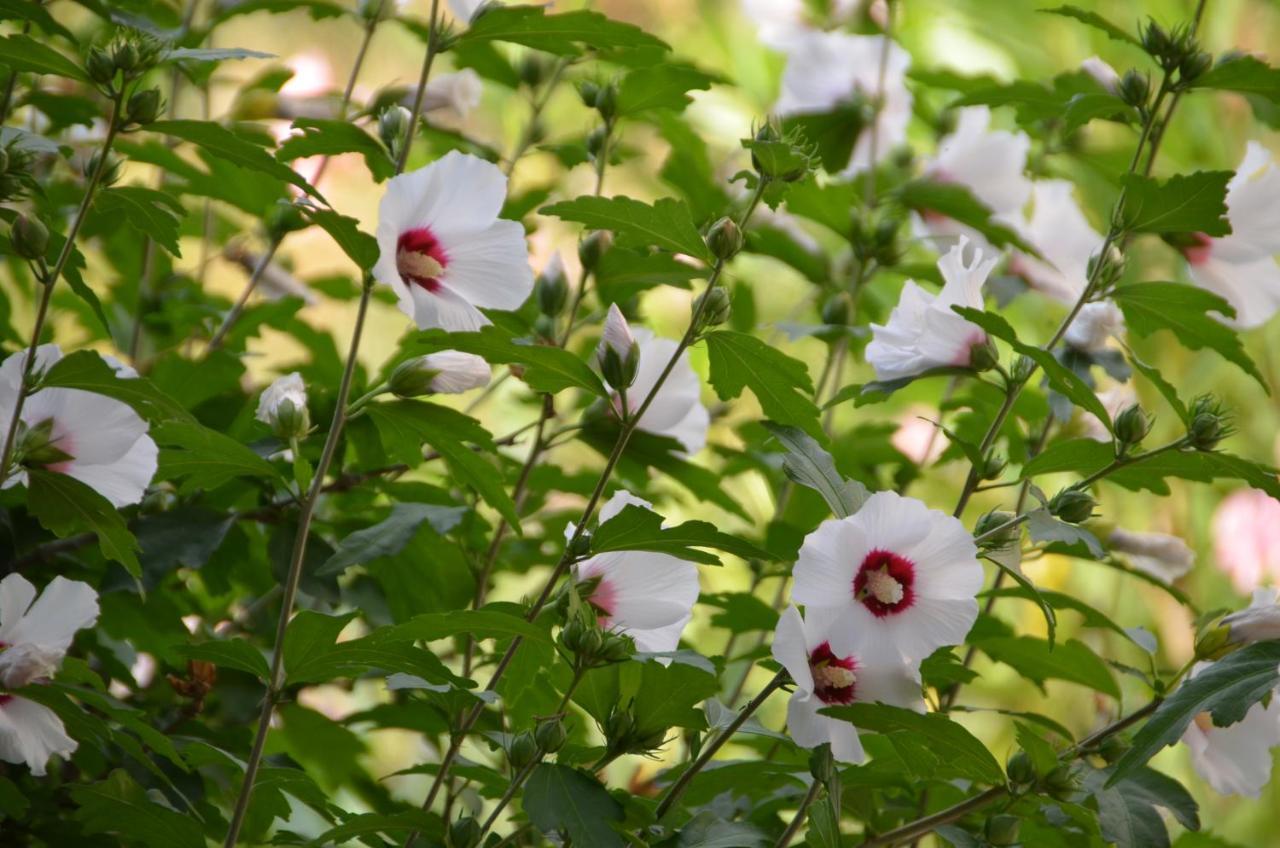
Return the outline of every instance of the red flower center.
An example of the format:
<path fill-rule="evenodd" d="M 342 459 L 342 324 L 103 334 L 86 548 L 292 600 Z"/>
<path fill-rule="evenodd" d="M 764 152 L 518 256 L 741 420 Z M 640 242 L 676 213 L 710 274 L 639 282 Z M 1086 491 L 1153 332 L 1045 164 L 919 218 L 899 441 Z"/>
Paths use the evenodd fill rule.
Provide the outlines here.
<path fill-rule="evenodd" d="M 1209 260 L 1212 250 L 1212 238 L 1203 233 L 1196 233 L 1192 237 L 1196 242 L 1182 249 L 1183 254 L 1189 263 L 1194 266 L 1203 264 Z"/>
<path fill-rule="evenodd" d="M 450 262 L 442 244 L 429 228 L 423 227 L 406 231 L 400 235 L 397 241 L 396 263 L 398 271 L 406 284 L 416 284 L 433 293 L 439 290 L 440 282 L 439 278 Z"/>
<path fill-rule="evenodd" d="M 853 656 L 837 657 L 831 649 L 828 643 L 824 642 L 812 651 L 809 660 L 810 668 L 814 682 L 814 694 L 826 704 L 849 704 L 855 702 L 856 675 L 857 665 Z"/>
<path fill-rule="evenodd" d="M 596 610 L 598 621 L 601 627 L 608 628 L 616 609 L 617 601 L 617 592 L 615 587 L 610 581 L 601 578 L 587 600 Z"/>
<path fill-rule="evenodd" d="M 855 600 L 859 601 L 874 615 L 879 618 L 898 613 L 912 606 L 914 599 L 915 566 L 910 560 L 889 551 L 876 549 L 866 555 L 853 581 L 853 592 Z"/>

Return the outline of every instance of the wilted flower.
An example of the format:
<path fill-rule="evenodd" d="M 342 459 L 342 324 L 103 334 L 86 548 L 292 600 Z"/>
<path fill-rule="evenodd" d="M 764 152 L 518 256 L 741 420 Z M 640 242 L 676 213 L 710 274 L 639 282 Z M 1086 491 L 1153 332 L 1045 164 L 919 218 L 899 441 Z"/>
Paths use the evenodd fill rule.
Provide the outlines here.
<path fill-rule="evenodd" d="M 1280 581 L 1280 501 L 1259 490 L 1246 487 L 1230 494 L 1220 502 L 1213 516 L 1211 524 L 1218 567 L 1229 575 L 1237 591 L 1247 593 L 1257 589 L 1268 577 L 1273 581 Z"/>
<path fill-rule="evenodd" d="M 1108 536 L 1108 545 L 1112 551 L 1124 554 L 1133 567 L 1166 583 L 1170 583 L 1188 573 L 1194 564 L 1195 554 L 1182 538 L 1164 533 L 1130 531 L 1118 528 Z"/>
<path fill-rule="evenodd" d="M 1256 142 L 1249 142 L 1244 158 L 1228 186 L 1226 200 L 1232 233 L 1220 239 L 1198 234 L 1196 244 L 1184 249 L 1193 281 L 1226 299 L 1236 311 L 1236 317 L 1226 322 L 1241 328 L 1252 328 L 1267 322 L 1280 308 L 1280 269 L 1274 257 L 1280 250 L 1280 173 L 1269 151 Z"/>
<path fill-rule="evenodd" d="M 860 763 L 866 758 L 855 726 L 849 722 L 819 714 L 822 708 L 857 703 L 882 703 L 924 712 L 919 667 L 898 657 L 875 650 L 870 641 L 862 638 L 869 629 L 864 624 L 851 622 L 840 613 L 818 608 L 809 608 L 803 618 L 795 606 L 789 606 L 779 619 L 772 648 L 773 657 L 788 671 L 796 687 L 788 704 L 787 730 L 797 744 L 810 749 L 829 742 L 834 758 L 847 763 Z M 833 648 L 832 641 L 836 631 L 843 631 L 844 648 Z"/>
<path fill-rule="evenodd" d="M 374 269 L 376 278 L 396 291 L 401 309 L 422 329 L 440 327 L 452 331 L 475 330 L 490 323 L 477 307 L 508 310 L 521 306 L 532 290 L 533 278 L 521 223 L 498 218 L 506 195 L 507 180 L 498 167 L 477 157 L 452 151 L 439 160 L 419 170 L 392 178 L 380 205 L 377 235 L 381 255 Z"/>
<path fill-rule="evenodd" d="M 961 235 L 959 243 L 937 262 L 945 282 L 941 291 L 936 295 L 926 292 L 910 279 L 904 286 L 898 304 L 893 310 L 886 325 L 871 324 L 873 339 L 866 349 L 866 359 L 875 369 L 878 380 L 891 380 L 914 376 L 938 367 L 967 367 L 973 364 L 973 349 L 987 343 L 986 332 L 957 314 L 950 307 L 957 305 L 981 309 L 983 305 L 982 286 L 999 257 L 983 260 L 983 252 L 975 248 L 970 265 L 964 265 L 964 253 L 968 243 L 967 237 Z"/>
<path fill-rule="evenodd" d="M 962 643 L 977 615 L 976 593 L 981 589 L 983 573 L 972 536 L 958 519 L 892 492 L 879 492 L 871 496 L 858 512 L 846 518 L 825 521 L 805 539 L 795 566 L 793 598 L 810 610 L 829 610 L 844 617 L 848 625 L 831 630 L 831 649 L 842 656 L 859 648 L 865 652 L 921 660 L 938 647 Z"/>
<path fill-rule="evenodd" d="M 1243 719 L 1226 727 L 1216 727 L 1208 713 L 1199 714 L 1187 727 L 1181 738 L 1190 751 L 1193 768 L 1219 794 L 1259 797 L 1263 788 L 1269 781 L 1272 768 L 1272 749 L 1280 744 L 1280 700 L 1273 694 L 1270 704 L 1255 703 L 1248 711 Z M 1211 667 L 1212 663 L 1196 663 L 1189 679 Z"/>
<path fill-rule="evenodd" d="M 46 679 L 56 672 L 77 630 L 94 625 L 98 615 L 97 594 L 88 584 L 55 576 L 37 600 L 35 587 L 23 576 L 11 573 L 0 582 L 0 685 L 6 689 L 18 689 Z M 44 776 L 47 760 L 54 754 L 68 757 L 78 745 L 67 735 L 61 719 L 48 707 L 15 695 L 0 693 L 0 760 L 12 763 L 26 763 L 35 776 Z"/>
<path fill-rule="evenodd" d="M 255 417 L 269 426 L 276 435 L 283 439 L 299 438 L 305 435 L 310 426 L 306 387 L 299 372 L 293 372 L 275 380 L 261 393 Z"/>
<path fill-rule="evenodd" d="M 4 488 L 27 482 L 27 468 L 65 474 L 91 487 L 117 507 L 139 503 L 157 469 L 158 449 L 148 434 L 148 424 L 130 406 L 113 398 L 83 390 L 52 387 L 34 392 L 23 405 L 17 451 L 21 467 L 3 482 Z M 11 422 L 27 357 L 25 351 L 9 356 L 0 367 L 0 422 Z M 63 357 L 58 345 L 48 344 L 37 347 L 35 371 L 44 371 Z"/>
<path fill-rule="evenodd" d="M 573 566 L 575 580 L 580 584 L 590 584 L 590 594 L 585 599 L 595 608 L 601 627 L 627 635 L 634 640 L 637 650 L 656 653 L 675 650 L 699 594 L 698 572 L 693 564 L 667 554 L 645 551 L 614 551 L 594 556 Z M 651 504 L 624 491 L 618 491 L 600 510 L 599 519 L 603 523 L 616 516 L 629 504 L 651 509 Z"/>

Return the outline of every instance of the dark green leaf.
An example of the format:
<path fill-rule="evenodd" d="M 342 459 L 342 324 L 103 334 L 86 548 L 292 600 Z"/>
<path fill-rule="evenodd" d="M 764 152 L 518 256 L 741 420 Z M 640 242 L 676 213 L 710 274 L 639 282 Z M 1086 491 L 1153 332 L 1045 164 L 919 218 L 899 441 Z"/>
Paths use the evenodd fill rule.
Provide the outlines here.
<path fill-rule="evenodd" d="M 1225 236 L 1232 231 L 1226 217 L 1226 185 L 1233 175 L 1231 171 L 1203 171 L 1185 175 L 1176 175 L 1165 181 L 1130 173 L 1124 180 L 1124 224 L 1130 231 L 1162 234 L 1201 233 L 1211 236 Z"/>
<path fill-rule="evenodd" d="M 376 239 L 359 229 L 358 222 L 353 218 L 339 214 L 330 209 L 304 207 L 303 213 L 310 221 L 324 229 L 353 262 L 363 271 L 370 271 L 377 262 L 380 255 L 380 249 Z"/>
<path fill-rule="evenodd" d="M 488 325 L 478 332 L 450 333 L 440 330 L 432 330 L 416 334 L 409 345 L 414 354 L 448 350 L 456 350 L 474 354 L 493 364 L 519 364 L 524 366 L 523 380 L 535 391 L 542 393 L 556 393 L 569 388 L 580 388 L 600 397 L 608 397 L 608 393 L 597 375 L 580 357 L 562 348 L 516 338 L 509 332 L 495 325 Z"/>
<path fill-rule="evenodd" d="M 1245 54 L 1225 57 L 1209 71 L 1195 79 L 1194 87 L 1233 91 L 1245 94 L 1259 95 L 1273 101 L 1280 100 L 1280 69 L 1274 68 L 1255 56 Z"/>
<path fill-rule="evenodd" d="M 493 609 L 488 608 L 475 610 L 458 610 L 420 615 L 394 628 L 397 637 L 428 642 L 454 636 L 460 633 L 468 633 L 477 638 L 500 638 L 517 637 L 547 644 L 551 644 L 551 638 L 546 631 L 523 618 Z"/>
<path fill-rule="evenodd" d="M 20 34 L 0 37 L 0 65 L 7 66 L 15 72 L 24 72 L 55 75 L 81 81 L 87 81 L 87 77 L 79 65 L 64 56 L 60 53 L 28 36 Z"/>
<path fill-rule="evenodd" d="M 59 35 L 74 43 L 77 40 L 72 32 L 55 20 L 43 4 L 30 2 L 30 0 L 0 0 L 0 20 L 21 20 L 29 22 L 37 26 L 49 35 Z"/>
<path fill-rule="evenodd" d="M 294 121 L 292 127 L 303 132 L 291 136 L 282 143 L 276 153 L 277 158 L 285 162 L 317 155 L 329 156 L 347 153 L 360 153 L 376 183 L 392 177 L 396 169 L 380 141 L 349 121 L 302 118 Z"/>
<path fill-rule="evenodd" d="M 1062 5 L 1064 6 L 1041 10 L 1047 13 L 1073 18 L 1088 26 L 1098 29 L 1113 39 L 1140 47 L 1139 43 L 1135 37 L 1096 13 L 1071 5 Z"/>
<path fill-rule="evenodd" d="M 721 560 L 699 548 L 713 548 L 747 559 L 772 560 L 772 555 L 757 546 L 720 531 L 706 521 L 688 521 L 673 527 L 662 527 L 662 516 L 635 504 L 628 504 L 617 515 L 600 525 L 591 538 L 592 553 L 632 550 L 657 552 L 696 562 L 719 565 Z"/>
<path fill-rule="evenodd" d="M 540 214 L 556 216 L 564 220 L 580 223 L 591 229 L 611 230 L 616 233 L 621 244 L 636 246 L 655 246 L 677 253 L 684 253 L 711 263 L 713 259 L 685 203 L 671 198 L 661 198 L 651 205 L 625 196 L 615 197 L 582 196 L 570 201 L 561 202 L 542 208 Z"/>
<path fill-rule="evenodd" d="M 926 212 L 943 215 L 971 227 L 981 233 L 994 246 L 1014 245 L 1025 252 L 1035 255 L 1037 251 L 1019 237 L 1013 229 L 992 219 L 992 211 L 979 200 L 965 187 L 954 183 L 943 183 L 920 179 L 911 181 L 898 188 L 898 197 L 901 203 L 908 208 L 922 213 Z"/>
<path fill-rule="evenodd" d="M 200 424 L 171 421 L 154 428 L 153 435 L 157 443 L 161 445 L 159 476 L 164 479 L 186 478 L 180 487 L 183 492 L 190 492 L 199 489 L 213 489 L 237 477 L 260 477 L 279 480 L 283 478 L 276 467 L 234 439 Z"/>
<path fill-rule="evenodd" d="M 96 214 L 120 217 L 139 233 L 149 237 L 171 254 L 181 256 L 178 242 L 180 223 L 187 213 L 181 204 L 168 193 L 137 186 L 123 186 L 104 189 L 95 197 L 94 208 Z"/>
<path fill-rule="evenodd" d="M 866 487 L 859 482 L 843 478 L 835 467 L 833 458 L 810 436 L 798 428 L 785 426 L 766 421 L 764 425 L 787 450 L 783 465 L 784 471 L 792 481 L 813 489 L 821 495 L 837 518 L 847 517 L 857 512 L 870 495 Z"/>
<path fill-rule="evenodd" d="M 377 524 L 352 533 L 342 540 L 335 552 L 315 573 L 321 577 L 341 573 L 353 565 L 366 563 L 379 558 L 399 553 L 416 534 L 422 523 L 430 522 L 437 533 L 445 533 L 457 525 L 467 510 L 462 507 L 449 507 L 418 503 L 398 503 L 393 505 L 390 515 Z"/>
<path fill-rule="evenodd" d="M 1059 643 L 1051 648 L 1046 640 L 1028 636 L 1015 637 L 992 637 L 977 639 L 974 644 L 995 661 L 1005 663 L 1013 668 L 1022 676 L 1041 686 L 1048 679 L 1063 680 L 1081 684 L 1118 699 L 1121 693 L 1106 664 L 1087 646 L 1074 639 Z"/>
<path fill-rule="evenodd" d="M 598 848 L 622 848 L 624 841 L 611 825 L 623 821 L 623 807 L 589 774 L 563 765 L 542 763 L 534 769 L 525 785 L 522 806 L 530 821 L 545 834 L 563 833 L 576 845 Z"/>
<path fill-rule="evenodd" d="M 74 816 L 88 832 L 110 834 L 120 837 L 125 843 L 140 843 L 151 848 L 205 848 L 206 842 L 199 820 L 162 804 L 140 786 L 122 769 L 116 769 L 102 782 L 71 787 L 70 792 L 78 807 Z"/>
<path fill-rule="evenodd" d="M 85 350 L 69 354 L 57 362 L 45 375 L 41 385 L 45 387 L 57 387 L 83 390 L 112 397 L 129 405 L 144 418 L 154 423 L 171 420 L 192 422 L 190 414 L 175 400 L 155 387 L 151 381 L 143 378 L 118 378 L 115 372 L 96 352 Z"/>
<path fill-rule="evenodd" d="M 756 337 L 732 331 L 715 331 L 705 335 L 710 361 L 710 381 L 722 401 L 737 398 L 745 387 L 749 387 L 759 402 L 766 417 L 783 424 L 797 426 L 816 439 L 825 440 L 826 436 L 820 425 L 818 409 L 811 399 L 813 389 L 806 365 Z"/>
<path fill-rule="evenodd" d="M 199 644 L 179 646 L 176 651 L 187 659 L 211 662 L 219 666 L 243 671 L 265 681 L 270 677 L 270 670 L 266 659 L 261 650 L 255 647 L 246 640 L 233 638 L 221 641 L 209 641 Z"/>
<path fill-rule="evenodd" d="M 485 41 L 505 41 L 560 55 L 576 55 L 579 51 L 577 44 L 592 48 L 647 48 L 668 49 L 664 42 L 635 26 L 610 19 L 600 13 L 584 10 L 547 14 L 543 6 L 492 6 L 481 18 L 471 24 L 460 40 L 463 44 Z"/>
<path fill-rule="evenodd" d="M 61 539 L 77 533 L 92 532 L 97 536 L 99 548 L 105 557 L 121 564 L 135 577 L 140 576 L 141 568 L 137 557 L 138 543 L 117 510 L 109 501 L 89 486 L 64 474 L 34 469 L 28 471 L 27 506 L 45 528 Z"/>

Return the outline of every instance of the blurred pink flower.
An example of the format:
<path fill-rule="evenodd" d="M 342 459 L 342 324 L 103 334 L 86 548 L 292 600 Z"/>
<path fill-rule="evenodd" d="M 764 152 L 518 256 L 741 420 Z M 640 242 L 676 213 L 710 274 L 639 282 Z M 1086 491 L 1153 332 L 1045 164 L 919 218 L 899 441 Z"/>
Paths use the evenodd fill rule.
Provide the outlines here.
<path fill-rule="evenodd" d="M 334 77 L 332 67 L 327 57 L 317 52 L 308 52 L 295 55 L 286 60 L 286 64 L 294 75 L 280 88 L 280 93 L 300 97 L 317 97 L 328 93 L 334 89 Z"/>
<path fill-rule="evenodd" d="M 1212 520 L 1217 565 L 1230 576 L 1235 587 L 1242 594 L 1250 593 L 1269 578 L 1274 581 L 1280 580 L 1280 501 L 1254 489 L 1242 489 L 1226 497 L 1219 505 Z"/>
<path fill-rule="evenodd" d="M 909 409 L 906 415 L 899 419 L 899 425 L 890 440 L 894 447 L 917 465 L 929 464 L 936 460 L 948 446 L 949 441 L 933 421 L 938 417 L 937 411 L 925 406 L 916 406 Z"/>

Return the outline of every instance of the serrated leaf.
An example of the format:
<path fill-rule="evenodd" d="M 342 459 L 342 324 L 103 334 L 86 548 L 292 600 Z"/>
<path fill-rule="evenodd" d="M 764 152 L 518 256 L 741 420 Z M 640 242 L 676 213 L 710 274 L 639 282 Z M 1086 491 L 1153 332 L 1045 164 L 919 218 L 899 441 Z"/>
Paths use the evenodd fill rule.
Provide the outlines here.
<path fill-rule="evenodd" d="M 1241 720 L 1252 706 L 1273 691 L 1280 680 L 1280 640 L 1252 644 L 1227 655 L 1180 685 L 1156 710 L 1135 735 L 1130 748 L 1116 764 L 1106 785 L 1111 786 L 1140 769 L 1161 749 L 1178 741 L 1189 724 L 1201 713 L 1210 713 L 1215 726 L 1224 727 Z"/>
<path fill-rule="evenodd" d="M 1129 231 L 1163 234 L 1200 233 L 1211 236 L 1224 236 L 1232 231 L 1227 217 L 1226 188 L 1234 173 L 1227 171 L 1202 171 L 1184 175 L 1176 175 L 1164 181 L 1138 174 L 1128 174 L 1123 182 L 1124 190 L 1123 221 Z"/>
<path fill-rule="evenodd" d="M 302 133 L 292 135 L 285 139 L 276 152 L 276 157 L 285 162 L 317 155 L 331 156 L 347 153 L 360 153 L 376 183 L 381 182 L 394 175 L 395 167 L 381 142 L 353 123 L 339 120 L 302 118 L 294 121 L 292 127 Z"/>
<path fill-rule="evenodd" d="M 671 198 L 661 198 L 651 205 L 625 196 L 613 197 L 583 196 L 572 200 L 549 205 L 539 210 L 541 214 L 555 216 L 567 221 L 577 222 L 591 229 L 610 230 L 617 234 L 620 243 L 635 246 L 655 246 L 677 253 L 683 253 L 710 263 L 714 260 L 695 224 L 689 208 L 681 201 Z"/>
<path fill-rule="evenodd" d="M 459 681 L 432 652 L 413 645 L 412 640 L 393 628 L 379 629 L 364 637 L 338 642 L 337 638 L 354 615 L 328 616 L 309 610 L 302 610 L 290 622 L 286 635 L 284 649 L 287 681 L 291 684 L 320 682 L 343 677 L 353 678 L 370 673 L 407 673 L 434 683 L 453 683 Z"/>
<path fill-rule="evenodd" d="M 209 641 L 197 644 L 177 646 L 176 651 L 187 659 L 211 662 L 218 666 L 243 671 L 265 681 L 270 677 L 270 670 L 266 659 L 261 650 L 251 644 L 246 639 L 232 639 Z"/>
<path fill-rule="evenodd" d="M 861 483 L 843 478 L 835 467 L 833 457 L 811 437 L 800 429 L 765 421 L 762 425 L 788 449 L 783 465 L 784 471 L 792 481 L 813 489 L 821 495 L 837 518 L 843 518 L 855 514 L 870 496 L 868 489 Z"/>
<path fill-rule="evenodd" d="M 525 785 L 521 806 L 532 823 L 545 834 L 564 832 L 574 844 L 594 848 L 622 848 L 625 842 L 610 824 L 623 822 L 623 808 L 593 776 L 565 765 L 541 763 L 532 772 Z"/>
<path fill-rule="evenodd" d="M 59 538 L 65 538 L 75 533 L 92 532 L 97 536 L 99 548 L 105 557 L 122 565 L 134 577 L 140 576 L 141 568 L 137 556 L 138 544 L 118 511 L 108 500 L 86 484 L 66 475 L 37 469 L 27 471 L 28 481 L 27 507 L 45 528 Z"/>
<path fill-rule="evenodd" d="M 505 41 L 560 55 L 578 55 L 578 44 L 592 48 L 654 48 L 665 51 L 670 48 L 664 42 L 633 25 L 613 20 L 596 12 L 581 10 L 551 14 L 542 6 L 515 5 L 492 7 L 469 27 L 459 40 L 463 44 L 490 41 Z"/>
<path fill-rule="evenodd" d="M 813 389 L 806 365 L 753 336 L 732 331 L 715 331 L 705 335 L 710 364 L 710 382 L 720 398 L 727 401 L 739 396 L 744 388 L 749 387 L 758 400 L 765 415 L 776 422 L 798 427 L 816 439 L 825 440 L 826 436 L 819 422 L 819 412 L 812 400 Z"/>
<path fill-rule="evenodd" d="M 0 38 L 0 66 L 6 66 L 15 72 L 56 75 L 84 82 L 89 80 L 80 66 L 57 51 L 26 35 L 14 34 Z"/>
<path fill-rule="evenodd" d="M 719 558 L 700 549 L 711 548 L 735 555 L 745 559 L 772 560 L 772 555 L 753 544 L 717 530 L 712 524 L 704 521 L 688 521 L 673 527 L 663 527 L 663 517 L 638 505 L 628 504 L 616 515 L 600 525 L 591 538 L 591 551 L 596 554 L 612 551 L 649 551 L 663 553 L 690 561 L 716 565 L 720 564 Z"/>
<path fill-rule="evenodd" d="M 315 573 L 319 576 L 340 574 L 349 567 L 399 553 L 417 533 L 422 524 L 429 522 L 437 533 L 444 534 L 457 525 L 467 510 L 463 507 L 450 507 L 418 503 L 397 503 L 392 506 L 391 514 L 379 523 L 350 534 L 340 542 L 335 552 Z"/>
<path fill-rule="evenodd" d="M 138 186 L 123 186 L 104 189 L 94 199 L 94 212 L 99 215 L 119 216 L 135 230 L 150 238 L 174 256 L 181 256 L 178 240 L 181 221 L 186 215 L 186 211 L 176 199 L 167 193 Z"/>
<path fill-rule="evenodd" d="M 1145 338 L 1162 329 L 1170 330 L 1187 347 L 1197 350 L 1205 348 L 1212 349 L 1256 379 L 1264 388 L 1268 388 L 1265 379 L 1245 350 L 1237 332 L 1209 315 L 1212 311 L 1232 318 L 1236 312 L 1224 298 L 1199 287 L 1173 283 L 1141 283 L 1119 286 L 1115 290 L 1112 297 L 1124 313 L 1128 327 Z"/>
<path fill-rule="evenodd" d="M 1042 687 L 1046 680 L 1053 679 L 1080 683 L 1119 700 L 1120 691 L 1106 664 L 1086 645 L 1073 639 L 1058 643 L 1051 648 L 1046 640 L 1028 636 L 1015 637 L 989 637 L 977 639 L 972 642 L 993 660 L 1007 664 L 1024 677 Z"/>
<path fill-rule="evenodd" d="M 159 462 L 159 478 L 171 480 L 185 478 L 179 488 L 185 493 L 200 489 L 213 489 L 237 477 L 260 477 L 279 480 L 283 479 L 276 467 L 241 443 L 221 433 L 194 423 L 171 421 L 162 424 L 153 430 L 152 435 L 161 447 Z"/>
<path fill-rule="evenodd" d="M 308 220 L 324 229 L 349 258 L 363 271 L 370 271 L 377 262 L 380 255 L 380 249 L 375 238 L 359 229 L 358 222 L 353 218 L 339 214 L 330 209 L 307 207 L 303 207 L 303 214 Z"/>
<path fill-rule="evenodd" d="M 1072 5 L 1064 5 L 1059 7 L 1040 10 L 1047 13 L 1073 18 L 1108 35 L 1112 39 L 1140 47 L 1142 47 L 1135 37 L 1121 28 L 1094 12 L 1088 11 Z"/>
<path fill-rule="evenodd" d="M 669 109 L 681 111 L 693 101 L 687 93 L 696 90 L 707 90 L 718 78 L 690 66 L 671 63 L 664 63 L 630 71 L 623 79 L 618 91 L 617 104 L 617 115 L 632 116 L 652 109 Z"/>
<path fill-rule="evenodd" d="M 161 804 L 151 796 L 123 769 L 116 769 L 109 774 L 106 780 L 93 784 L 72 786 L 69 791 L 77 806 L 74 816 L 88 832 L 111 834 L 120 837 L 127 843 L 140 843 L 151 848 L 205 848 L 206 842 L 198 820 Z"/>
<path fill-rule="evenodd" d="M 239 167 L 262 173 L 276 180 L 291 184 L 317 199 L 324 200 L 317 190 L 291 168 L 276 159 L 262 147 L 213 122 L 190 120 L 169 120 L 155 122 L 146 126 L 147 131 L 163 134 L 190 142 L 212 155 Z"/>
<path fill-rule="evenodd" d="M 0 0 L 0 20 L 21 20 L 29 22 L 41 28 L 48 35 L 60 35 L 73 43 L 77 41 L 75 35 L 55 19 L 42 4 L 29 2 L 29 0 Z"/>
<path fill-rule="evenodd" d="M 1259 95 L 1273 101 L 1280 99 L 1280 69 L 1272 67 L 1257 57 L 1245 54 L 1224 57 L 1211 69 L 1194 80 L 1193 87 L 1233 91 L 1245 94 Z"/>

